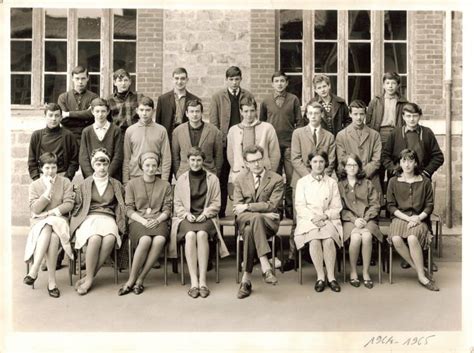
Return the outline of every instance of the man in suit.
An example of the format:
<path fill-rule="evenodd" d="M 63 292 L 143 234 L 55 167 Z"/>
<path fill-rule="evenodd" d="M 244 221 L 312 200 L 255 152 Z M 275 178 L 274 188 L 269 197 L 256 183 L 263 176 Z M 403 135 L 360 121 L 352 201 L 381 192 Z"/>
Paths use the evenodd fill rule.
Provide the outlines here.
<path fill-rule="evenodd" d="M 257 145 L 251 145 L 244 149 L 243 154 L 248 170 L 240 174 L 235 181 L 234 196 L 234 212 L 239 229 L 244 238 L 244 248 L 243 275 L 237 297 L 241 299 L 249 296 L 252 290 L 251 279 L 254 257 L 257 256 L 260 262 L 264 281 L 275 286 L 278 282 L 268 260 L 267 255 L 271 250 L 267 239 L 278 231 L 282 212 L 282 201 L 284 190 L 283 178 L 276 173 L 265 169 L 262 162 L 264 155 L 264 149 Z"/>
<path fill-rule="evenodd" d="M 189 169 L 188 157 L 187 154 L 191 147 L 198 146 L 206 156 L 202 166 L 207 170 L 219 176 L 222 166 L 223 161 L 222 134 L 214 125 L 206 123 L 202 121 L 203 106 L 200 100 L 189 100 L 186 105 L 185 115 L 189 121 L 180 125 L 173 131 L 172 138 L 172 146 L 173 170 L 177 178 Z"/>
<path fill-rule="evenodd" d="M 309 122 L 306 126 L 297 129 L 293 132 L 291 144 L 291 159 L 293 167 L 292 183 L 293 195 L 293 200 L 295 197 L 295 193 L 297 181 L 311 172 L 311 168 L 308 159 L 308 155 L 316 150 L 320 150 L 326 152 L 328 156 L 329 164 L 325 171 L 326 174 L 331 175 L 335 169 L 336 159 L 336 149 L 334 137 L 332 133 L 322 128 L 321 124 L 324 109 L 323 106 L 316 101 L 311 101 L 306 108 L 306 116 Z M 288 271 L 296 267 L 296 248 L 293 235 L 295 226 L 296 216 L 294 212 L 294 222 L 292 234 L 289 241 L 290 246 L 288 258 L 283 265 L 283 271 Z"/>
<path fill-rule="evenodd" d="M 188 74 L 185 68 L 179 67 L 174 70 L 172 74 L 174 89 L 160 96 L 157 101 L 156 116 L 155 122 L 165 127 L 168 132 L 168 137 L 171 141 L 173 130 L 181 124 L 187 121 L 187 118 L 185 112 L 186 103 L 192 100 L 199 100 L 199 98 L 185 89 L 188 81 Z"/>
<path fill-rule="evenodd" d="M 222 132 L 223 144 L 223 155 L 227 156 L 226 141 L 228 132 L 231 127 L 241 122 L 240 107 L 240 103 L 243 98 L 253 98 L 253 95 L 248 91 L 240 87 L 242 79 L 242 73 L 239 67 L 232 66 L 226 70 L 226 83 L 227 87 L 215 93 L 211 99 L 210 105 L 209 122 L 214 125 Z M 224 160 L 220 176 L 219 176 L 221 191 L 221 209 L 218 217 L 225 217 L 225 212 L 227 204 L 228 193 L 227 188 L 230 166 L 227 160 Z"/>

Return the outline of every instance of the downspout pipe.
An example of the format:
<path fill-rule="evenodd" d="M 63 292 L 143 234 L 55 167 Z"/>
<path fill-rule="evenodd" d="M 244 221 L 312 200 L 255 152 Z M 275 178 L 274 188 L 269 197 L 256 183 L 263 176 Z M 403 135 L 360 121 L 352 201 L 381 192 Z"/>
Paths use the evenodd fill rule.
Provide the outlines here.
<path fill-rule="evenodd" d="M 445 98 L 445 114 L 446 118 L 445 137 L 445 143 L 446 187 L 445 207 L 446 211 L 446 227 L 451 228 L 453 224 L 452 219 L 452 138 L 451 124 L 452 116 L 451 112 L 452 94 L 452 11 L 446 11 L 445 18 L 445 71 L 444 76 Z"/>

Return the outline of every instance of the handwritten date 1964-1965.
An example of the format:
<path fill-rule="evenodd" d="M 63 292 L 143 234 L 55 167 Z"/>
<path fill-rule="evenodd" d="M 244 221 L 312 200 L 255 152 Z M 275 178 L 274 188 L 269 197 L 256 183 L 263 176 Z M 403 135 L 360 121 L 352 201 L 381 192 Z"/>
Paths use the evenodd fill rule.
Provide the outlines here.
<path fill-rule="evenodd" d="M 415 336 L 402 339 L 392 336 L 374 336 L 369 339 L 364 345 L 365 348 L 371 345 L 394 345 L 417 346 L 424 346 L 429 344 L 436 335 L 430 335 L 428 336 Z"/>

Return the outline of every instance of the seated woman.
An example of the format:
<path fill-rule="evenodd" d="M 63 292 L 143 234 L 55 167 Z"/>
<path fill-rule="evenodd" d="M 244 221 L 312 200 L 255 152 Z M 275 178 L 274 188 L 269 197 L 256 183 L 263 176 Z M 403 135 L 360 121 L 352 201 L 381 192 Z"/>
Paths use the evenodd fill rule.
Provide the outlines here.
<path fill-rule="evenodd" d="M 340 292 L 340 287 L 334 276 L 336 256 L 335 242 L 341 248 L 342 227 L 340 217 L 342 206 L 337 184 L 335 180 L 325 174 L 324 171 L 329 165 L 327 152 L 317 151 L 309 154 L 308 159 L 312 170 L 310 174 L 298 180 L 296 188 L 295 201 L 295 209 L 297 217 L 297 222 L 294 239 L 297 249 L 301 249 L 308 242 L 311 258 L 317 273 L 317 281 L 315 285 L 316 292 L 322 292 L 326 285 L 323 261 L 326 266 L 327 276 L 331 290 L 335 292 Z"/>
<path fill-rule="evenodd" d="M 420 163 L 416 152 L 408 149 L 405 149 L 400 152 L 399 161 L 398 175 L 391 178 L 388 184 L 387 195 L 387 210 L 391 213 L 392 220 L 389 231 L 388 240 L 402 257 L 417 273 L 419 283 L 430 291 L 440 291 L 434 282 L 424 270 L 422 249 L 427 249 L 431 241 L 432 235 L 429 230 L 427 222 L 434 206 L 432 185 L 430 180 L 421 174 Z M 405 244 L 404 239 L 408 241 L 408 246 Z"/>
<path fill-rule="evenodd" d="M 110 162 L 110 158 L 105 148 L 98 148 L 91 153 L 91 164 L 94 171 L 93 175 L 86 178 L 76 191 L 76 201 L 70 226 L 71 235 L 75 233 L 75 248 L 80 249 L 87 244 L 85 257 L 86 269 L 86 276 L 76 283 L 77 294 L 86 295 L 93 283 L 94 278 L 106 260 L 110 255 L 114 247 L 121 248 L 121 237 L 125 232 L 126 225 L 125 216 L 124 191 L 121 183 L 108 175 L 108 169 Z"/>
<path fill-rule="evenodd" d="M 372 236 L 375 236 L 380 242 L 384 239 L 376 221 L 380 210 L 380 196 L 370 180 L 366 178 L 362 163 L 359 157 L 355 154 L 350 153 L 341 162 L 340 180 L 338 184 L 343 206 L 341 216 L 343 224 L 343 228 L 344 242 L 350 237 L 349 256 L 351 269 L 350 280 L 350 284 L 355 287 L 359 287 L 360 283 L 357 272 L 357 262 L 360 252 L 362 242 L 363 278 L 363 283 L 366 288 L 373 289 L 373 282 L 370 277 L 369 271 L 372 249 Z"/>
<path fill-rule="evenodd" d="M 130 180 L 125 189 L 125 201 L 129 223 L 129 234 L 132 245 L 132 249 L 136 249 L 134 255 L 129 278 L 123 287 L 119 289 L 118 296 L 125 295 L 132 291 L 136 294 L 141 294 L 144 290 L 143 282 L 162 251 L 169 236 L 169 220 L 172 210 L 172 191 L 169 183 L 156 177 L 159 163 L 159 156 L 153 152 L 145 152 L 139 158 L 139 166 L 144 175 Z"/>
<path fill-rule="evenodd" d="M 187 294 L 193 298 L 207 297 L 210 293 L 206 280 L 207 269 L 209 254 L 209 241 L 218 239 L 220 243 L 220 257 L 228 256 L 228 252 L 219 229 L 217 215 L 220 209 L 220 191 L 219 180 L 214 174 L 204 170 L 202 166 L 205 156 L 199 147 L 191 147 L 187 155 L 190 170 L 179 177 L 176 183 L 174 193 L 174 205 L 176 217 L 173 218 L 170 247 L 170 257 L 176 257 L 177 244 L 184 239 L 186 260 L 191 279 L 191 287 Z"/>
<path fill-rule="evenodd" d="M 69 242 L 70 238 L 68 215 L 74 206 L 74 195 L 72 183 L 66 178 L 57 174 L 57 157 L 54 153 L 46 152 L 39 157 L 39 167 L 42 173 L 41 177 L 30 184 L 29 191 L 29 202 L 31 214 L 30 223 L 31 227 L 26 244 L 24 258 L 25 262 L 34 261 L 23 282 L 28 285 L 33 285 L 37 278 L 42 259 L 46 255 L 47 259 L 48 279 L 48 292 L 50 296 L 56 298 L 60 297 L 60 292 L 56 284 L 56 263 L 60 244 L 69 257 L 73 260 L 73 253 Z"/>

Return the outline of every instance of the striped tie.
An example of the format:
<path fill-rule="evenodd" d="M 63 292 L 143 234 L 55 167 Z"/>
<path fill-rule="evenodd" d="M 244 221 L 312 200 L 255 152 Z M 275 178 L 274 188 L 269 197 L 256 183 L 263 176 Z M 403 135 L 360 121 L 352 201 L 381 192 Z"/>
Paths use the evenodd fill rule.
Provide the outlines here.
<path fill-rule="evenodd" d="M 256 176 L 255 186 L 255 190 L 257 191 L 260 185 L 261 177 L 260 173 L 259 175 L 258 173 Z"/>

